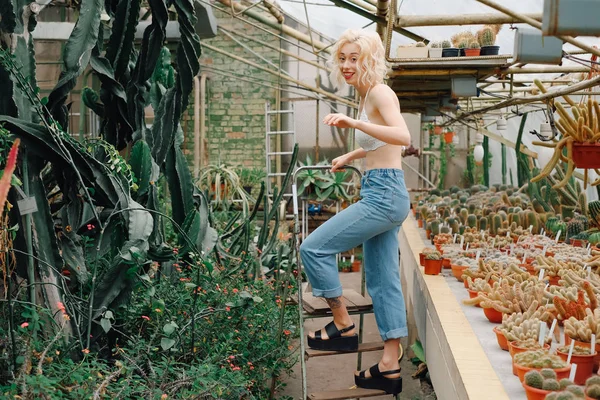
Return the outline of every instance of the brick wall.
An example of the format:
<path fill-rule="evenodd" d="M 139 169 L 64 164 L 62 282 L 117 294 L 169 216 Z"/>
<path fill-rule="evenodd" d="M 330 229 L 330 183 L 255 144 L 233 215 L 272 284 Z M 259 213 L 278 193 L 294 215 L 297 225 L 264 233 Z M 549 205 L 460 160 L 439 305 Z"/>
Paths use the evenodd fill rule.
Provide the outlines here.
<path fill-rule="evenodd" d="M 231 165 L 242 165 L 248 167 L 265 168 L 265 102 L 269 101 L 273 107 L 275 103 L 275 89 L 239 79 L 237 75 L 260 81 L 272 86 L 278 83 L 278 77 L 244 63 L 210 50 L 205 47 L 202 49 L 201 70 L 208 75 L 206 99 L 207 103 L 206 118 L 206 150 L 205 161 L 212 163 L 227 163 Z M 230 32 L 239 32 L 279 47 L 279 41 L 275 36 L 251 26 L 238 19 L 234 19 L 213 8 L 219 26 Z M 201 43 L 205 43 L 237 56 L 245 58 L 262 66 L 268 66 L 266 62 L 249 52 L 231 38 L 219 31 L 218 37 L 210 39 L 203 39 Z M 193 95 L 184 125 L 185 136 L 184 149 L 192 166 L 193 162 Z M 234 38 L 248 46 L 255 52 L 277 65 L 279 61 L 279 52 L 246 39 L 232 34 Z M 227 76 L 220 73 L 214 73 L 215 69 L 223 73 L 236 75 Z"/>

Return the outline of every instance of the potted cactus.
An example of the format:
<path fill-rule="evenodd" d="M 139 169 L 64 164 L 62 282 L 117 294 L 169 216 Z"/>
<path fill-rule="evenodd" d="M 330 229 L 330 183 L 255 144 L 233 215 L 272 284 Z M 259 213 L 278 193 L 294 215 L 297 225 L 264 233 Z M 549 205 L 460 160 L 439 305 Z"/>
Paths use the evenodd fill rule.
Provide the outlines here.
<path fill-rule="evenodd" d="M 418 42 L 414 45 L 402 46 L 398 46 L 396 54 L 397 58 L 406 59 L 417 59 L 428 58 L 429 49 L 424 42 Z"/>
<path fill-rule="evenodd" d="M 596 375 L 597 376 L 593 376 L 586 380 L 585 387 L 585 392 L 586 400 L 591 399 L 600 400 L 600 376 Z"/>
<path fill-rule="evenodd" d="M 554 370 L 559 379 L 568 378 L 571 370 L 571 365 L 566 363 L 560 356 L 548 353 L 546 350 L 532 350 L 519 353 L 514 355 L 514 362 L 519 379 L 523 382 L 526 373 L 531 370 L 540 370 L 544 368 L 549 368 Z"/>
<path fill-rule="evenodd" d="M 559 381 L 555 372 L 553 369 L 544 368 L 539 371 L 535 370 L 532 370 L 526 373 L 522 384 L 525 390 L 528 400 L 540 399 L 541 400 L 546 399 L 548 394 L 561 391 L 565 389 L 573 394 L 582 392 L 583 390 L 568 379 L 564 378 Z"/>
<path fill-rule="evenodd" d="M 452 47 L 451 41 L 445 40 L 441 43 L 442 47 L 442 57 L 458 57 L 459 55 L 459 49 L 457 48 Z"/>
<path fill-rule="evenodd" d="M 429 54 L 429 58 L 441 58 L 442 56 L 442 42 L 432 42 L 430 43 Z"/>
<path fill-rule="evenodd" d="M 480 46 L 478 42 L 479 41 L 473 41 L 469 43 L 468 42 L 468 46 L 465 49 L 465 56 L 472 57 L 481 55 L 480 54 Z"/>
<path fill-rule="evenodd" d="M 428 275 L 437 275 L 441 273 L 442 267 L 442 256 L 439 251 L 435 250 L 431 250 L 426 253 L 424 257 L 424 273 Z"/>
<path fill-rule="evenodd" d="M 592 354 L 590 347 L 574 346 L 572 353 L 571 360 L 574 364 L 577 364 L 577 368 L 574 380 L 576 384 L 584 384 L 589 377 L 593 374 L 594 362 L 595 354 Z M 557 349 L 557 354 L 566 361 L 568 357 L 570 346 L 564 346 Z"/>
<path fill-rule="evenodd" d="M 477 40 L 481 47 L 480 56 L 492 55 L 498 55 L 499 51 L 499 46 L 495 45 L 497 35 L 500 29 L 501 25 L 485 25 L 481 30 L 477 32 Z"/>

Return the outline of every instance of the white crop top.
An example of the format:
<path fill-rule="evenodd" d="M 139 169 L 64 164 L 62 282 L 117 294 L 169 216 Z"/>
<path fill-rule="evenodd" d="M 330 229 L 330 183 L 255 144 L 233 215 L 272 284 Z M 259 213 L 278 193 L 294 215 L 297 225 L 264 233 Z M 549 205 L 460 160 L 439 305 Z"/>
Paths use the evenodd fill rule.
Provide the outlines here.
<path fill-rule="evenodd" d="M 355 139 L 359 146 L 366 151 L 372 151 L 377 149 L 387 144 L 387 143 L 380 140 L 358 129 L 355 129 Z M 366 103 L 370 89 L 370 87 L 365 96 L 361 113 L 360 112 L 359 121 L 370 122 L 367 115 L 366 110 Z"/>

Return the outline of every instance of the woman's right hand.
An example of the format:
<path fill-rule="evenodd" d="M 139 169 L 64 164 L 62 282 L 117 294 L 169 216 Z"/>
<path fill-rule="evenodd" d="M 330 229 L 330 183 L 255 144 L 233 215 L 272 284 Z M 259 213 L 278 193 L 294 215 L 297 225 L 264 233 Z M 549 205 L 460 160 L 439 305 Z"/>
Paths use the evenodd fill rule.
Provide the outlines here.
<path fill-rule="evenodd" d="M 348 154 L 344 154 L 344 155 L 338 157 L 332 160 L 332 167 L 330 171 L 332 172 L 336 172 L 337 171 L 345 165 L 349 164 L 351 161 L 350 156 L 349 158 Z"/>

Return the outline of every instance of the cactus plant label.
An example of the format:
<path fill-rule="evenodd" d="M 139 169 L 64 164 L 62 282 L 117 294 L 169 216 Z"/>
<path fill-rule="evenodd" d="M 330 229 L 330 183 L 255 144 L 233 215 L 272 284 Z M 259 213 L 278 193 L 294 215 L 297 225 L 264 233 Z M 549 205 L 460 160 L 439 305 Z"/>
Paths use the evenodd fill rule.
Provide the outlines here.
<path fill-rule="evenodd" d="M 541 321 L 540 320 L 540 325 L 538 339 L 539 345 L 543 348 L 544 343 L 546 335 L 546 329 L 547 327 L 545 322 Z"/>
<path fill-rule="evenodd" d="M 533 225 L 530 225 L 529 228 L 528 227 L 530 233 L 532 233 Z"/>
<path fill-rule="evenodd" d="M 19 207 L 19 211 L 21 216 L 34 213 L 38 211 L 37 205 L 35 197 L 27 197 L 25 198 L 17 201 L 18 207 Z"/>
<path fill-rule="evenodd" d="M 574 381 L 577 368 L 577 364 L 571 364 L 571 368 L 569 378 L 570 381 Z M 569 353 L 569 357 L 570 359 L 570 355 Z M 573 342 L 570 343 L 574 343 L 574 340 Z"/>
<path fill-rule="evenodd" d="M 298 215 L 298 207 L 297 192 L 297 188 L 295 183 L 293 183 L 292 186 L 292 192 L 293 204 L 294 214 L 297 215 Z"/>
<path fill-rule="evenodd" d="M 555 241 L 556 242 L 558 243 L 560 236 L 562 232 L 562 230 L 559 230 L 557 233 Z"/>
<path fill-rule="evenodd" d="M 590 280 L 591 274 L 591 266 L 585 266 L 585 268 L 587 272 L 587 280 Z"/>
<path fill-rule="evenodd" d="M 522 263 L 525 264 L 526 260 L 526 257 L 527 255 L 524 251 Z"/>
<path fill-rule="evenodd" d="M 596 341 L 595 334 L 591 334 L 590 349 L 590 354 L 594 355 L 595 353 L 595 347 Z"/>
<path fill-rule="evenodd" d="M 467 250 L 468 252 L 469 248 L 470 243 L 467 243 L 465 249 L 466 252 Z"/>
<path fill-rule="evenodd" d="M 545 270 L 543 267 L 540 271 L 538 279 L 541 281 L 542 281 L 544 277 Z"/>
<path fill-rule="evenodd" d="M 555 328 L 557 324 L 557 320 L 555 317 L 554 319 L 551 326 L 547 337 L 551 339 L 552 341 L 552 336 Z"/>
<path fill-rule="evenodd" d="M 476 262 L 478 263 L 480 257 L 481 251 L 482 250 L 477 250 L 476 257 Z"/>
<path fill-rule="evenodd" d="M 506 235 L 506 237 L 510 237 L 510 230 L 507 230 Z"/>
<path fill-rule="evenodd" d="M 456 233 L 454 233 L 453 238 L 453 243 L 456 243 L 456 241 L 458 234 Z"/>
<path fill-rule="evenodd" d="M 460 246 L 462 249 L 464 242 L 464 236 L 461 236 Z"/>
<path fill-rule="evenodd" d="M 542 236 L 546 235 L 545 234 L 545 230 L 546 229 L 542 228 L 540 234 Z"/>
<path fill-rule="evenodd" d="M 572 353 L 574 348 L 575 340 L 572 340 L 570 344 L 567 360 L 566 359 L 567 364 L 569 364 L 571 359 Z M 570 370 L 573 371 L 573 368 Z"/>

